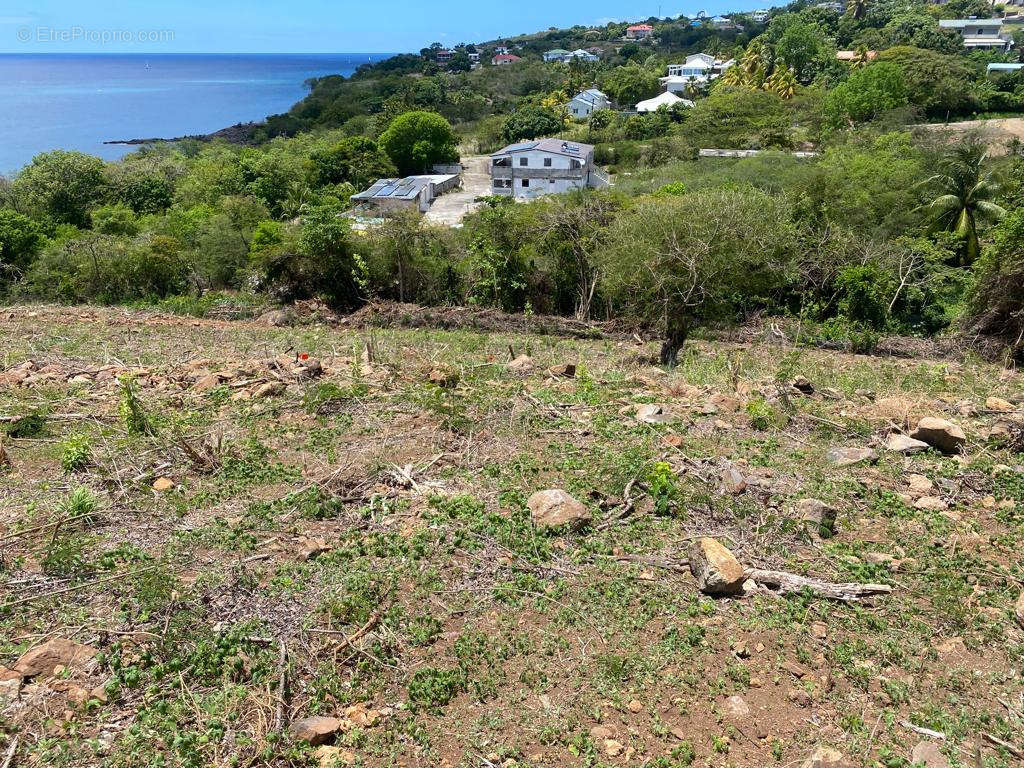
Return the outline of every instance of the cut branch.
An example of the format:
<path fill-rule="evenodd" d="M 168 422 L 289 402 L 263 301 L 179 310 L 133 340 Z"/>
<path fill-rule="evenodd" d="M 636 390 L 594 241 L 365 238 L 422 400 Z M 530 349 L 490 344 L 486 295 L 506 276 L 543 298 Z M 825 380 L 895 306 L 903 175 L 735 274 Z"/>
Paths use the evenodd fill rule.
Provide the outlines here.
<path fill-rule="evenodd" d="M 850 583 L 831 583 L 782 571 L 752 569 L 747 572 L 747 577 L 776 593 L 781 594 L 799 593 L 808 590 L 821 597 L 847 602 L 857 601 L 871 596 L 892 593 L 892 587 L 887 585 Z"/>

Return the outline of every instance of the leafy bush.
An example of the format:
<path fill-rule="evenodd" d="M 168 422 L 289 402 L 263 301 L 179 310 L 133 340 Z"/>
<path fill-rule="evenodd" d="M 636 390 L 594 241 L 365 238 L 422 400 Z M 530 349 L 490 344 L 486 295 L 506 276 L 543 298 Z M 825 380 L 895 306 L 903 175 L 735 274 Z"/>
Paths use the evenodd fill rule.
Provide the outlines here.
<path fill-rule="evenodd" d="M 76 433 L 68 437 L 61 445 L 61 464 L 65 472 L 70 473 L 84 469 L 91 461 L 91 441 L 88 435 L 84 433 Z"/>

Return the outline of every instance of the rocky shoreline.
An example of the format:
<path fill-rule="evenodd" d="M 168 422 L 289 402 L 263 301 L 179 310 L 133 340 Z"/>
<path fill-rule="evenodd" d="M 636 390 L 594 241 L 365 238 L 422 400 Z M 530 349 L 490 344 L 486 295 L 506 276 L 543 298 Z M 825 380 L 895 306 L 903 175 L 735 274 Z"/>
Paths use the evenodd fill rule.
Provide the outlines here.
<path fill-rule="evenodd" d="M 203 134 L 189 135 L 171 138 L 163 137 L 123 139 L 104 141 L 104 145 L 118 145 L 137 146 L 164 143 L 173 143 L 188 140 L 193 140 L 207 142 L 217 140 L 224 140 L 230 143 L 239 144 L 252 144 L 254 131 L 264 123 L 250 122 L 236 124 L 209 134 Z"/>

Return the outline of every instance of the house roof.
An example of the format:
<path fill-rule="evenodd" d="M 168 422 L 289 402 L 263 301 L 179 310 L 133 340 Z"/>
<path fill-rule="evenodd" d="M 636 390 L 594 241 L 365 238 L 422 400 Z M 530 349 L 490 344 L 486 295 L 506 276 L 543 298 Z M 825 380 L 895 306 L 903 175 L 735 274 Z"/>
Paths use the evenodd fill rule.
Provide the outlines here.
<path fill-rule="evenodd" d="M 860 58 L 860 54 L 858 51 L 846 50 L 842 50 L 836 52 L 836 59 L 842 61 L 855 61 Z M 878 51 L 874 50 L 868 50 L 866 53 L 867 60 L 874 60 L 878 55 Z"/>
<path fill-rule="evenodd" d="M 658 96 L 638 103 L 636 106 L 636 112 L 651 112 L 655 111 L 662 106 L 670 107 L 681 103 L 685 106 L 690 107 L 695 106 L 693 102 L 689 100 L 681 98 L 673 93 L 666 91 Z"/>
<path fill-rule="evenodd" d="M 553 49 L 546 52 L 545 55 L 565 55 L 569 53 L 569 51 L 562 49 Z"/>
<path fill-rule="evenodd" d="M 608 98 L 604 93 L 597 89 L 587 89 L 577 94 L 571 101 L 582 101 L 589 104 L 595 105 L 599 102 L 607 102 Z"/>
<path fill-rule="evenodd" d="M 498 54 L 493 57 L 491 61 L 518 61 L 522 58 L 513 54 Z"/>
<path fill-rule="evenodd" d="M 645 24 L 640 24 L 638 25 L 632 25 L 627 28 L 628 31 L 653 31 L 653 26 Z"/>
<path fill-rule="evenodd" d="M 401 179 L 390 178 L 380 179 L 372 184 L 368 189 L 351 196 L 352 200 L 413 200 L 417 198 L 423 189 L 431 184 L 439 184 L 452 179 L 454 175 L 422 175 L 406 177 Z"/>
<path fill-rule="evenodd" d="M 990 72 L 995 71 L 1016 71 L 1024 69 L 1024 63 L 989 63 L 986 70 Z"/>
<path fill-rule="evenodd" d="M 493 158 L 528 151 L 540 151 L 573 157 L 587 157 L 594 149 L 593 145 L 565 141 L 557 138 L 548 138 L 509 145 L 490 156 Z"/>
<path fill-rule="evenodd" d="M 990 19 L 948 19 L 940 20 L 938 25 L 942 28 L 955 29 L 961 29 L 967 27 L 1001 27 L 1003 24 L 1003 19 L 995 18 Z"/>

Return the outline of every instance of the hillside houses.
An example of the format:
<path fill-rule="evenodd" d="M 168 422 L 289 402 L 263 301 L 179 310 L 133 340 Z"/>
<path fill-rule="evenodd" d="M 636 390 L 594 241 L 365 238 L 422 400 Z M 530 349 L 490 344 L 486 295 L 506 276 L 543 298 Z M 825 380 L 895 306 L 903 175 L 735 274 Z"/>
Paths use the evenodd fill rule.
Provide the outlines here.
<path fill-rule="evenodd" d="M 625 36 L 627 40 L 645 40 L 654 36 L 654 27 L 648 24 L 639 24 L 637 25 L 632 25 L 627 28 Z"/>
<path fill-rule="evenodd" d="M 583 119 L 588 117 L 596 111 L 611 108 L 611 102 L 607 95 L 594 87 L 581 92 L 568 102 L 566 106 L 569 114 L 576 119 Z"/>
<path fill-rule="evenodd" d="M 1002 32 L 1004 20 L 996 17 L 988 19 L 946 19 L 938 21 L 940 28 L 954 30 L 960 35 L 964 47 L 970 49 L 987 49 L 1008 50 L 1014 44 L 1011 35 Z"/>
<path fill-rule="evenodd" d="M 573 51 L 568 51 L 560 49 L 554 49 L 544 53 L 543 58 L 545 62 L 554 62 L 569 63 L 574 60 L 578 60 L 586 62 L 596 62 L 600 60 L 599 56 L 593 52 L 582 49 L 578 49 Z"/>
<path fill-rule="evenodd" d="M 492 182 L 492 194 L 525 200 L 551 194 L 559 194 L 578 189 L 607 187 L 609 183 L 608 177 L 594 163 L 594 146 L 551 138 L 511 144 L 491 155 L 490 171 Z"/>

